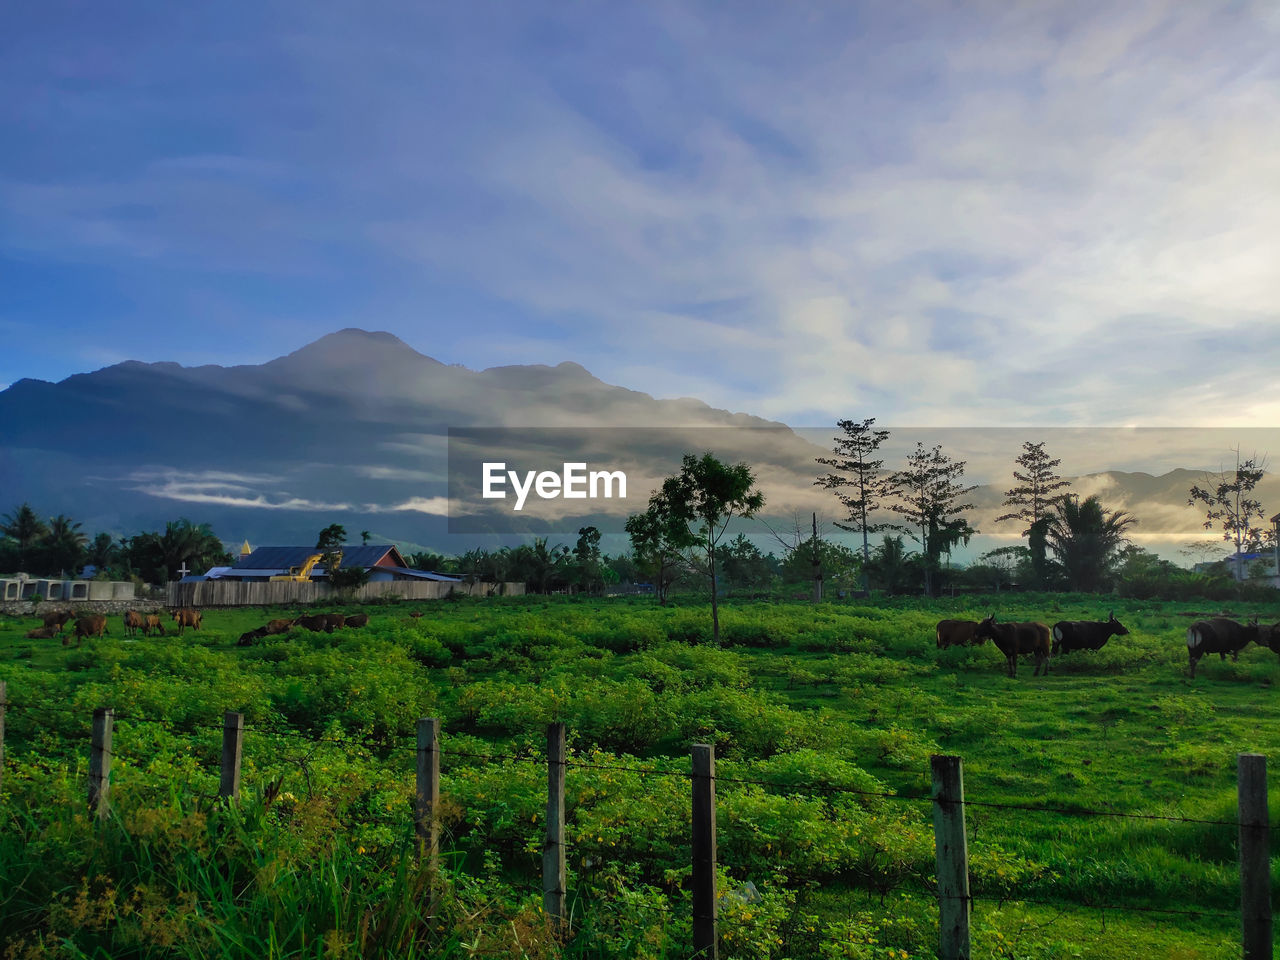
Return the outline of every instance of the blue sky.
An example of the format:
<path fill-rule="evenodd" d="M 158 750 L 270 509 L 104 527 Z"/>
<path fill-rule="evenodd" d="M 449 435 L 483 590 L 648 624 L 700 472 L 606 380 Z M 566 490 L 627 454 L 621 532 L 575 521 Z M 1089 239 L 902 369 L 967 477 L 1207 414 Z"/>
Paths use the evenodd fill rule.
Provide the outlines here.
<path fill-rule="evenodd" d="M 0 386 L 24 376 L 56 379 L 125 359 L 260 363 L 343 326 L 390 331 L 435 358 L 472 367 L 574 360 L 609 382 L 815 426 L 844 416 L 918 425 L 1273 425 L 1280 419 L 1280 163 L 1280 9 L 1271 3 L 420 4 L 384 3 L 61 4 L 9 4 L 0 21 Z"/>

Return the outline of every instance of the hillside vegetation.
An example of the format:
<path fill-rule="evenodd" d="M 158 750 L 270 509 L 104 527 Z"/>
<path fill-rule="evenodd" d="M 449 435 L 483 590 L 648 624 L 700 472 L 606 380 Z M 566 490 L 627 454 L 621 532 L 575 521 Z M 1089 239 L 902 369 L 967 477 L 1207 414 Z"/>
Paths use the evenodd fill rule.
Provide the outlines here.
<path fill-rule="evenodd" d="M 935 863 L 927 762 L 933 752 L 963 756 L 967 799 L 993 805 L 968 807 L 976 957 L 1238 957 L 1235 755 L 1280 743 L 1280 658 L 1253 645 L 1236 662 L 1205 659 L 1189 681 L 1184 634 L 1193 614 L 1220 614 L 1202 604 L 1115 601 L 1115 614 L 1132 631 L 1098 651 L 1055 658 L 1048 677 L 1033 677 L 1029 661 L 1012 680 L 993 646 L 937 651 L 932 627 L 939 618 L 1104 619 L 1111 602 L 1080 596 L 826 604 L 732 603 L 722 609 L 722 647 L 711 645 L 708 606 L 543 598 L 368 607 L 369 627 L 324 634 L 299 629 L 238 648 L 240 633 L 290 611 L 207 611 L 199 634 L 129 639 L 114 616 L 110 636 L 71 646 L 23 637 L 36 621 L 0 620 L 0 676 L 9 686 L 0 805 L 0 957 L 681 957 L 689 955 L 689 744 L 710 741 L 717 751 L 723 956 L 739 958 L 932 958 L 938 913 L 929 892 Z M 545 724 L 559 719 L 569 727 L 568 842 L 572 936 L 559 945 L 540 910 Z M 442 889 L 432 916 L 426 870 L 413 858 L 414 733 L 418 717 L 442 718 Z M 116 708 L 110 819 L 94 824 L 85 806 L 90 720 L 96 706 Z M 245 714 L 242 801 L 228 808 L 215 800 L 223 711 Z M 1227 612 L 1276 620 L 1273 610 L 1242 603 Z M 1096 812 L 1140 812 L 1169 820 L 1095 816 Z"/>

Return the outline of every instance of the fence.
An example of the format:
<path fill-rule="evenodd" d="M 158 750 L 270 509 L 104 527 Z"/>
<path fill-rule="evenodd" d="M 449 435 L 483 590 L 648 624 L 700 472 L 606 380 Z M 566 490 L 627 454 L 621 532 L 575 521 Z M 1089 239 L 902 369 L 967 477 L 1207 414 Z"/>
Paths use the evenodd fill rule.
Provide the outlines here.
<path fill-rule="evenodd" d="M 166 591 L 166 605 L 172 608 L 186 607 L 275 606 L 302 603 L 324 602 L 340 597 L 356 601 L 365 601 L 393 598 L 403 600 L 429 600 L 442 599 L 450 594 L 481 597 L 497 595 L 514 596 L 525 594 L 525 584 L 521 582 L 496 583 L 486 582 L 475 583 L 430 581 L 389 581 L 371 582 L 359 588 L 338 590 L 327 582 L 258 581 L 254 582 L 219 579 L 193 582 L 169 582 Z"/>
<path fill-rule="evenodd" d="M 982 900 L 1085 907 L 1194 917 L 1222 915 L 1222 911 L 1171 909 L 1118 904 L 1073 904 L 1016 897 L 975 895 L 970 889 L 965 811 L 967 807 L 1049 813 L 1080 817 L 1102 817 L 1233 826 L 1238 829 L 1242 960 L 1273 960 L 1269 818 L 1265 755 L 1246 753 L 1237 758 L 1238 817 L 1236 821 L 979 801 L 965 798 L 961 757 L 931 756 L 932 789 L 928 795 L 900 794 L 810 783 L 808 791 L 846 793 L 901 802 L 928 802 L 932 806 L 936 862 L 935 894 L 939 911 L 939 957 L 943 960 L 967 960 L 970 956 L 970 920 L 973 903 Z M 568 930 L 566 884 L 565 785 L 567 768 L 619 770 L 690 780 L 693 956 L 707 960 L 719 959 L 716 814 L 716 783 L 753 784 L 796 792 L 796 784 L 717 776 L 713 745 L 693 744 L 689 773 L 575 761 L 567 756 L 565 724 L 553 722 L 546 730 L 546 759 L 514 755 L 479 754 L 441 749 L 439 719 L 422 717 L 416 724 L 416 771 L 413 819 L 415 854 L 428 868 L 432 915 L 437 895 L 441 755 L 546 764 L 548 786 L 542 864 L 543 908 L 558 930 Z M 115 710 L 105 707 L 93 711 L 87 796 L 89 810 L 99 820 L 108 817 Z M 218 799 L 229 802 L 239 800 L 244 714 L 228 711 L 223 720 Z M 3 775 L 5 712 L 24 705 L 7 704 L 5 683 L 0 680 L 0 779 Z"/>

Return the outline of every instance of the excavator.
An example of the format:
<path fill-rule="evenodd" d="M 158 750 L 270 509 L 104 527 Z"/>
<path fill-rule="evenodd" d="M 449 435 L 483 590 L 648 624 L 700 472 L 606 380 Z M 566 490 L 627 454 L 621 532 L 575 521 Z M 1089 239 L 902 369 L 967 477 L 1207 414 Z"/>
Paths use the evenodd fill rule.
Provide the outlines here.
<path fill-rule="evenodd" d="M 268 581 L 275 582 L 309 582 L 313 568 L 323 559 L 323 554 L 317 553 L 308 556 L 302 566 L 291 566 L 288 574 L 271 576 Z"/>

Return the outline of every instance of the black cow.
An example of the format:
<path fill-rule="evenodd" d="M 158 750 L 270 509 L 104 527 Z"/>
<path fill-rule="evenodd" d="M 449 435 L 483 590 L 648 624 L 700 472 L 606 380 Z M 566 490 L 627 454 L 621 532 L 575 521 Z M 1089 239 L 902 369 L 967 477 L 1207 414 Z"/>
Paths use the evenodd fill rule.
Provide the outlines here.
<path fill-rule="evenodd" d="M 1112 611 L 1107 621 L 1060 621 L 1053 626 L 1052 631 L 1053 638 L 1052 655 L 1056 656 L 1078 650 L 1098 650 L 1113 636 L 1126 636 L 1129 632 L 1115 617 Z"/>
<path fill-rule="evenodd" d="M 1259 641 L 1263 635 L 1255 619 L 1247 625 L 1225 618 L 1215 618 L 1195 622 L 1188 628 L 1187 643 L 1190 665 L 1190 676 L 1194 678 L 1197 663 L 1202 656 L 1218 653 L 1224 662 L 1228 653 L 1234 661 L 1238 661 L 1238 652 L 1251 642 Z"/>
<path fill-rule="evenodd" d="M 248 631 L 242 634 L 237 641 L 237 646 L 250 646 L 252 643 L 269 635 L 268 627 L 260 627 L 253 630 Z"/>
<path fill-rule="evenodd" d="M 1036 659 L 1034 675 L 1047 674 L 1051 655 L 1050 633 L 1048 625 L 1038 622 L 1024 622 L 996 623 L 996 614 L 992 614 L 977 625 L 974 636 L 975 641 L 990 638 L 1006 659 L 1007 674 L 1016 678 L 1017 660 L 1018 655 L 1034 654 Z"/>

